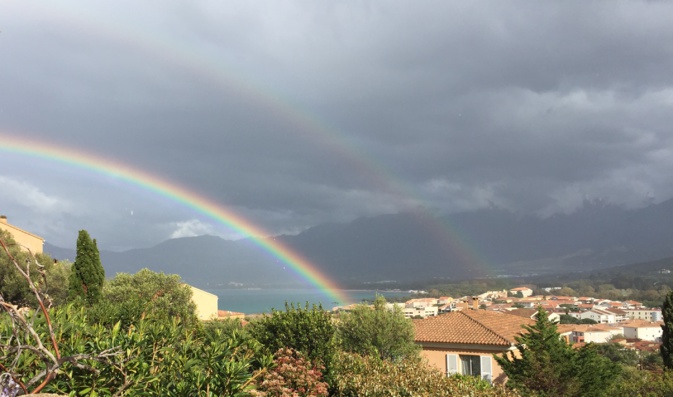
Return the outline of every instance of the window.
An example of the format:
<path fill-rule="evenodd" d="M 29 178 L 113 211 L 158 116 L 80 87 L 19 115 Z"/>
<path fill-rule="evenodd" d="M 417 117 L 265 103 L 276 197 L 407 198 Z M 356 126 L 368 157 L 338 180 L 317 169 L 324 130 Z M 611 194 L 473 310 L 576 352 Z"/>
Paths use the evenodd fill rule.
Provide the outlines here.
<path fill-rule="evenodd" d="M 449 376 L 458 373 L 465 375 L 478 376 L 490 382 L 491 380 L 492 366 L 491 368 L 492 357 L 488 355 L 481 356 L 477 355 L 468 355 L 446 354 L 447 374 Z"/>
<path fill-rule="evenodd" d="M 481 376 L 480 356 L 464 355 L 460 355 L 462 374 L 465 375 L 477 376 Z"/>

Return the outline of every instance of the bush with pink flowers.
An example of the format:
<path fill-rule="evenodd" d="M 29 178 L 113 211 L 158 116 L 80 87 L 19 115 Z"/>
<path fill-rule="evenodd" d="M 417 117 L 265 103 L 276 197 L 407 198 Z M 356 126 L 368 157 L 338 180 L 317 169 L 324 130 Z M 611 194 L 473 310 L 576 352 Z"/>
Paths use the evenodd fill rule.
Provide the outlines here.
<path fill-rule="evenodd" d="M 300 352 L 287 348 L 282 348 L 275 353 L 274 365 L 272 369 L 263 369 L 257 375 L 261 375 L 256 390 L 251 391 L 251 395 L 257 397 L 324 397 L 328 396 L 328 387 L 327 383 L 322 381 L 322 366 L 313 364 L 304 357 Z"/>

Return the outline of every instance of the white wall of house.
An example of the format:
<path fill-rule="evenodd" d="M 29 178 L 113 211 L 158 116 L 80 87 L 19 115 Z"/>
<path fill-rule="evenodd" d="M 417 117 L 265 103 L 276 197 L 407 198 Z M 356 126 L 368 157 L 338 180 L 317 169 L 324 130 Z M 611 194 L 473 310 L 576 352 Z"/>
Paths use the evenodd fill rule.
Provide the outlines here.
<path fill-rule="evenodd" d="M 580 319 L 590 319 L 595 321 L 598 323 L 608 324 L 609 323 L 616 323 L 616 318 L 614 314 L 603 311 L 594 309 L 595 310 L 591 310 L 577 314 L 572 315 Z"/>
<path fill-rule="evenodd" d="M 518 287 L 520 288 L 517 288 L 509 290 L 510 293 L 514 295 L 515 295 L 519 292 L 521 292 L 521 293 L 524 298 L 527 297 L 532 296 L 533 292 L 533 290 L 529 288 L 522 287 Z"/>
<path fill-rule="evenodd" d="M 573 331 L 572 341 L 576 343 L 578 342 L 593 343 L 606 343 L 612 338 L 613 334 L 608 331 Z"/>
<path fill-rule="evenodd" d="M 404 316 L 407 318 L 412 318 L 418 316 L 423 318 L 431 316 L 436 316 L 438 313 L 438 306 L 418 307 L 412 307 L 408 306 L 403 309 Z"/>
<path fill-rule="evenodd" d="M 628 309 L 624 311 L 627 313 L 627 317 L 631 319 L 643 320 L 648 321 L 661 321 L 662 319 L 661 310 L 643 309 Z"/>
<path fill-rule="evenodd" d="M 661 339 L 662 333 L 662 328 L 658 325 L 650 327 L 636 327 L 624 326 L 624 336 L 627 338 L 636 338 L 647 341 L 657 341 Z"/>

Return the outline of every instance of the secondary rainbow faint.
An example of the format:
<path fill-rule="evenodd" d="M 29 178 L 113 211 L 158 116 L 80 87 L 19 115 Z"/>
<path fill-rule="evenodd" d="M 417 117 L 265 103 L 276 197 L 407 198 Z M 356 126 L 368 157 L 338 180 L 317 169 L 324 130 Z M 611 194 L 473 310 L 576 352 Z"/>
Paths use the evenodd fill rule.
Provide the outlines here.
<path fill-rule="evenodd" d="M 48 19 L 69 28 L 75 27 L 102 42 L 110 42 L 160 61 L 167 65 L 189 72 L 208 82 L 213 87 L 223 92 L 230 92 L 255 104 L 257 110 L 285 123 L 293 134 L 314 143 L 337 155 L 350 170 L 360 178 L 365 178 L 368 185 L 403 202 L 407 211 L 416 213 L 448 258 L 459 256 L 461 263 L 489 274 L 491 261 L 468 239 L 457 225 L 442 221 L 425 208 L 425 201 L 418 195 L 418 187 L 407 184 L 388 166 L 365 151 L 355 140 L 303 105 L 292 101 L 280 91 L 271 87 L 247 70 L 239 66 L 208 46 L 199 46 L 184 40 L 179 36 L 171 37 L 131 19 L 118 24 L 93 8 L 83 8 L 77 4 L 51 4 L 42 4 L 31 10 L 31 17 Z"/>
<path fill-rule="evenodd" d="M 16 137 L 3 132 L 0 136 L 0 151 L 10 152 L 57 162 L 93 172 L 112 176 L 181 204 L 222 224 L 236 232 L 249 237 L 257 246 L 266 251 L 293 270 L 296 274 L 321 291 L 334 302 L 341 305 L 350 302 L 350 298 L 339 285 L 319 270 L 317 266 L 306 259 L 301 254 L 270 237 L 270 233 L 212 199 L 199 194 L 158 175 L 154 175 L 124 163 L 116 162 L 94 154 L 56 145 L 48 142 Z"/>

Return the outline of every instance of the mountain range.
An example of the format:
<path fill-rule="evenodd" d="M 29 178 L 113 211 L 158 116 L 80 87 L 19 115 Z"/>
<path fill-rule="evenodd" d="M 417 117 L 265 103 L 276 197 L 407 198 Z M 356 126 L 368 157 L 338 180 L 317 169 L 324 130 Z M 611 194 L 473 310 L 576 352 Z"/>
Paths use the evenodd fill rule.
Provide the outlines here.
<path fill-rule="evenodd" d="M 318 225 L 295 235 L 281 235 L 272 237 L 302 255 L 327 277 L 343 285 L 360 286 L 371 283 L 404 282 L 438 279 L 457 279 L 579 272 L 654 260 L 673 256 L 673 199 L 638 209 L 626 209 L 600 201 L 587 201 L 579 211 L 547 217 L 519 214 L 498 208 L 442 216 L 421 211 L 360 218 L 348 223 Z M 252 239 L 231 241 L 212 236 L 200 236 L 167 240 L 155 246 L 119 252 L 101 251 L 101 259 L 109 277 L 118 272 L 135 272 L 144 267 L 167 273 L 177 273 L 188 283 L 212 288 L 218 286 L 295 286 L 305 282 L 292 267 L 264 250 Z M 74 260 L 75 250 L 45 245 L 45 251 L 56 258 Z"/>

